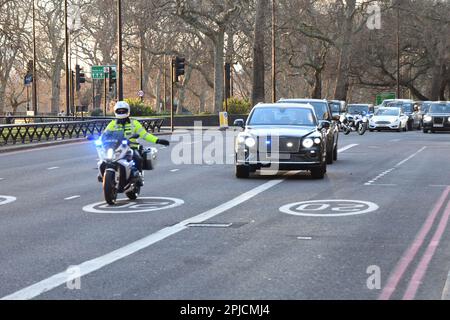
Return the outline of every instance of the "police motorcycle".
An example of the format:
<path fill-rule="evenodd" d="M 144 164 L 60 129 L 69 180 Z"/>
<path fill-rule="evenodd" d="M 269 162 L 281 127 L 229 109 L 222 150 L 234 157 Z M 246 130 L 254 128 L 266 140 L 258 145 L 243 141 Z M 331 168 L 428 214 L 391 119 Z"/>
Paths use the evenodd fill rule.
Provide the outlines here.
<path fill-rule="evenodd" d="M 340 127 L 343 133 L 346 135 L 350 134 L 352 132 L 358 132 L 359 135 L 364 135 L 368 128 L 369 123 L 369 119 L 364 111 L 362 113 L 348 114 L 342 114 L 340 117 Z"/>
<path fill-rule="evenodd" d="M 136 134 L 127 139 L 122 131 L 115 131 L 111 132 L 105 132 L 100 138 L 94 141 L 99 158 L 98 166 L 100 173 L 99 177 L 103 177 L 103 191 L 105 200 L 110 206 L 116 203 L 118 193 L 124 193 L 131 200 L 135 200 L 139 196 L 141 189 L 139 181 L 141 175 L 133 160 L 133 150 L 130 146 L 130 139 L 135 139 L 140 137 Z M 156 164 L 158 150 L 155 148 L 143 148 L 141 145 L 139 151 L 143 159 L 143 170 L 153 170 Z M 91 135 L 88 140 L 94 140 Z"/>

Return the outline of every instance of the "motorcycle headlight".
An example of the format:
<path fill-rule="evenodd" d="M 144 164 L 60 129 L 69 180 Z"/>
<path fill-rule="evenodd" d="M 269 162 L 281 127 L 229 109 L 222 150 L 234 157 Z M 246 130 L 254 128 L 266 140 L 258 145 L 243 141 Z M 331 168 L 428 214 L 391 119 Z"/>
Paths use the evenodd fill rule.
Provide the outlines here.
<path fill-rule="evenodd" d="M 101 147 L 102 146 L 102 142 L 101 139 L 99 139 L 95 141 L 95 146 L 97 147 Z"/>
<path fill-rule="evenodd" d="M 256 141 L 255 139 L 251 137 L 247 137 L 245 140 L 245 145 L 250 148 L 254 147 L 256 145 Z"/>
<path fill-rule="evenodd" d="M 106 160 L 113 160 L 114 156 L 114 150 L 112 149 L 108 149 L 106 153 Z"/>
<path fill-rule="evenodd" d="M 314 141 L 310 138 L 306 138 L 308 139 L 304 139 L 302 143 L 302 146 L 305 148 L 310 148 L 314 145 Z"/>
<path fill-rule="evenodd" d="M 422 119 L 426 122 L 431 122 L 432 121 L 432 117 L 428 115 L 426 116 Z"/>

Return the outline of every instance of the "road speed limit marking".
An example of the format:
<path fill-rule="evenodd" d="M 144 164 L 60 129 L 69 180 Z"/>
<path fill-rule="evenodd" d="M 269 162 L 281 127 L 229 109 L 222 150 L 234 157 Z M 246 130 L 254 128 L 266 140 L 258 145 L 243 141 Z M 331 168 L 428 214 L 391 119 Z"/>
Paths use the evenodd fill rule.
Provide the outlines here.
<path fill-rule="evenodd" d="M 284 213 L 292 215 L 312 217 L 334 217 L 358 215 L 373 212 L 379 209 L 378 205 L 371 202 L 355 200 L 312 200 L 293 203 L 282 206 L 279 210 Z"/>
<path fill-rule="evenodd" d="M 16 198 L 15 197 L 9 196 L 0 195 L 0 205 L 5 205 L 12 202 L 16 201 Z"/>
<path fill-rule="evenodd" d="M 104 202 L 100 202 L 88 205 L 83 207 L 82 210 L 86 212 L 93 213 L 141 213 L 157 211 L 164 210 L 180 206 L 185 203 L 181 199 L 162 197 L 143 197 L 136 200 L 122 199 L 117 201 L 116 205 L 111 206 Z"/>

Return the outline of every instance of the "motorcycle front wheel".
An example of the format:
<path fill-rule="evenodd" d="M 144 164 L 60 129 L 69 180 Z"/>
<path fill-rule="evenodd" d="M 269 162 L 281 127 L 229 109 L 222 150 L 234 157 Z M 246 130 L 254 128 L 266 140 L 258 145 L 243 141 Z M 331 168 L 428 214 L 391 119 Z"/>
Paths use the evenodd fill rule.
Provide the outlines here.
<path fill-rule="evenodd" d="M 358 134 L 360 135 L 364 135 L 365 131 L 366 133 L 367 128 L 367 124 L 363 123 L 360 123 L 358 127 Z"/>
<path fill-rule="evenodd" d="M 104 196 L 105 200 L 109 205 L 113 205 L 116 203 L 117 197 L 117 193 L 115 177 L 115 172 L 110 171 L 106 171 L 104 175 L 103 186 Z"/>

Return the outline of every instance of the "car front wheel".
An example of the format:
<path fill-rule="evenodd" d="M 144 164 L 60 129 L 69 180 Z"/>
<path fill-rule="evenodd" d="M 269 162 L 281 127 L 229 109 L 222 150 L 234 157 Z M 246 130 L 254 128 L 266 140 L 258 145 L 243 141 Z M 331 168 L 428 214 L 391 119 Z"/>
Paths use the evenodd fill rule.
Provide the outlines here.
<path fill-rule="evenodd" d="M 236 165 L 235 168 L 235 173 L 236 177 L 242 179 L 249 178 L 250 173 L 250 169 L 249 166 L 243 165 Z"/>
<path fill-rule="evenodd" d="M 311 174 L 312 178 L 317 179 L 323 179 L 325 175 L 327 169 L 326 168 L 326 164 L 325 162 L 322 166 L 315 168 L 311 169 Z"/>

